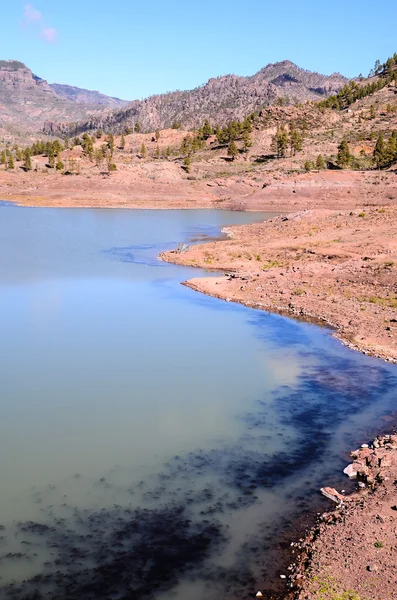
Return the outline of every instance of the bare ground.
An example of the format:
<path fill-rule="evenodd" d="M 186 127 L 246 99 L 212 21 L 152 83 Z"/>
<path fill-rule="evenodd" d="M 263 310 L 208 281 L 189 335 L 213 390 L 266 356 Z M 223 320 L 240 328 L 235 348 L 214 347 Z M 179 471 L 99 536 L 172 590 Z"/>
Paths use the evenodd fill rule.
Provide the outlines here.
<path fill-rule="evenodd" d="M 397 260 L 397 206 L 334 211 L 323 209 L 308 210 L 274 218 L 266 222 L 230 228 L 231 239 L 192 247 L 184 253 L 169 252 L 162 255 L 164 260 L 226 272 L 226 276 L 191 279 L 185 284 L 197 291 L 250 306 L 316 320 L 331 325 L 336 331 L 336 335 L 347 345 L 361 351 L 393 362 L 397 362 L 397 292 L 396 288 Z"/>
<path fill-rule="evenodd" d="M 349 497 L 339 496 L 343 499 L 334 511 L 323 514 L 304 540 L 294 545 L 293 552 L 297 552 L 297 558 L 291 566 L 290 584 L 294 590 L 287 596 L 294 600 L 396 600 L 397 593 L 397 435 L 378 437 L 370 448 L 362 448 L 351 453 L 363 488 Z"/>

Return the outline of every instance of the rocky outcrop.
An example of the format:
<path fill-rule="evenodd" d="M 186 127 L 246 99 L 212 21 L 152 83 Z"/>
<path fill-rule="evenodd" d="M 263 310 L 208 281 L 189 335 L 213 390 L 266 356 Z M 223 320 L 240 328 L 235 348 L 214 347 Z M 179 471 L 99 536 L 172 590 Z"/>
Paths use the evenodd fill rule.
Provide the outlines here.
<path fill-rule="evenodd" d="M 139 122 L 141 127 L 145 131 L 168 128 L 177 120 L 184 128 L 189 129 L 202 125 L 205 119 L 209 119 L 212 124 L 222 125 L 234 119 L 242 119 L 248 114 L 279 101 L 290 103 L 309 100 L 317 100 L 336 92 L 347 82 L 346 78 L 338 74 L 327 76 L 301 69 L 289 61 L 269 65 L 254 75 L 247 77 L 228 75 L 210 79 L 206 84 L 190 91 L 178 91 L 150 97 L 141 101 L 133 101 L 125 109 L 113 111 L 99 116 L 94 119 L 87 119 L 72 125 L 58 124 L 59 133 L 73 135 L 89 130 L 100 128 L 118 133 L 134 122 Z"/>
<path fill-rule="evenodd" d="M 128 101 L 113 97 L 108 96 L 97 91 L 88 90 L 73 86 L 55 83 L 50 85 L 51 90 L 56 93 L 57 96 L 64 98 L 70 101 L 82 104 L 96 105 L 109 108 L 121 108 L 127 105 Z"/>

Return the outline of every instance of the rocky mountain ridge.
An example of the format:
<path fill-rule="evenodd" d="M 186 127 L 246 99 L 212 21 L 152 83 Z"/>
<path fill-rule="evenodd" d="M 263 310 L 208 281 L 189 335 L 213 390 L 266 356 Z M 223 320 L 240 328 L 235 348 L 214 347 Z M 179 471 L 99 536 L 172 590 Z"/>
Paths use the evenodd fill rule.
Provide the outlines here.
<path fill-rule="evenodd" d="M 10 61 L 0 61 L 0 131 L 4 139 L 18 139 L 42 132 L 45 121 L 49 119 L 67 122 L 98 115 L 99 111 L 103 111 L 103 107 L 96 104 L 86 104 L 74 102 L 57 94 L 47 81 L 33 74 L 31 70 L 19 61 L 8 60 Z"/>
<path fill-rule="evenodd" d="M 101 106 L 105 108 L 120 108 L 125 106 L 130 102 L 116 97 L 111 97 L 101 93 L 99 91 L 89 90 L 65 84 L 53 83 L 54 84 L 49 84 L 51 89 L 55 92 L 57 96 L 61 97 L 76 103 L 95 105 Z"/>
<path fill-rule="evenodd" d="M 329 76 L 303 70 L 289 60 L 277 63 L 268 65 L 252 76 L 227 75 L 210 79 L 206 84 L 189 91 L 176 91 L 159 95 L 155 95 L 141 101 L 135 100 L 123 109 L 114 111 L 70 125 L 57 123 L 46 123 L 45 129 L 47 133 L 72 135 L 100 128 L 118 133 L 127 126 L 139 122 L 142 130 L 149 131 L 170 127 L 177 121 L 187 130 L 201 125 L 206 118 L 212 123 L 222 125 L 233 119 L 241 119 L 248 113 L 278 102 L 293 103 L 311 100 L 319 100 L 335 93 L 348 81 L 344 76 L 335 73 Z"/>
<path fill-rule="evenodd" d="M 172 92 L 130 102 L 107 96 L 98 92 L 61 84 L 50 84 L 36 75 L 25 65 L 18 61 L 0 61 L 0 129 L 12 134 L 43 132 L 52 135 L 73 135 L 83 131 L 101 128 L 119 133 L 127 126 L 139 122 L 142 130 L 149 131 L 170 127 L 177 121 L 185 130 L 197 127 L 206 119 L 221 125 L 233 119 L 241 119 L 248 113 L 278 102 L 293 103 L 324 98 L 338 91 L 348 80 L 340 74 L 322 75 L 304 70 L 289 61 L 270 64 L 251 76 L 226 75 L 211 79 L 205 84 L 192 90 Z"/>

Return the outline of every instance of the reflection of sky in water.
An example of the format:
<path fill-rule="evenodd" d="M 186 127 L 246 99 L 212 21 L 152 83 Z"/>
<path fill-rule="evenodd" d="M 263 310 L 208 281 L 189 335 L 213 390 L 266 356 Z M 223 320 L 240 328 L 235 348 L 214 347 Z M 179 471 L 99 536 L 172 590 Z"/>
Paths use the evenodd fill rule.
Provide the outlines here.
<path fill-rule="evenodd" d="M 222 225 L 255 219 L 254 215 L 208 211 L 156 211 L 20 209 L 2 205 L 0 213 L 0 292 L 1 376 L 0 467 L 2 476 L 0 550 L 1 598 L 18 598 L 35 588 L 59 594 L 59 598 L 121 598 L 127 588 L 135 598 L 190 598 L 241 597 L 256 586 L 267 590 L 277 578 L 277 541 L 291 532 L 293 510 L 303 511 L 319 500 L 315 493 L 320 485 L 350 485 L 340 475 L 345 452 L 372 432 L 374 423 L 395 409 L 396 369 L 345 349 L 324 329 L 226 303 L 196 293 L 178 284 L 198 271 L 157 262 L 158 251 L 206 234 L 211 237 Z M 39 574 L 39 579 L 22 587 L 8 588 L 7 583 Z"/>

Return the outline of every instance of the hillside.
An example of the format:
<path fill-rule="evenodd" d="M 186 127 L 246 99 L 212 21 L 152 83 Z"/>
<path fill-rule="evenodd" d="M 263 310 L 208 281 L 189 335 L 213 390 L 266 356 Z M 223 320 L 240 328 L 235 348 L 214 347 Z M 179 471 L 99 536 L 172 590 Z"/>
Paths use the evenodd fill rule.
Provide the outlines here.
<path fill-rule="evenodd" d="M 128 101 L 113 97 L 108 96 L 99 92 L 85 89 L 69 85 L 54 83 L 49 86 L 56 94 L 58 96 L 77 103 L 102 106 L 102 107 L 115 108 L 120 108 L 127 105 Z"/>
<path fill-rule="evenodd" d="M 22 63 L 17 61 L 0 61 L 0 128 L 6 139 L 22 138 L 31 134 L 41 132 L 45 121 L 49 119 L 59 120 L 65 122 L 87 117 L 87 115 L 98 115 L 103 108 L 96 105 L 80 104 L 59 96 L 51 86 L 44 80 L 33 74 L 31 70 Z"/>
<path fill-rule="evenodd" d="M 246 77 L 231 75 L 210 79 L 205 85 L 189 91 L 179 91 L 153 96 L 141 101 L 136 100 L 130 103 L 127 108 L 110 112 L 83 120 L 72 125 L 65 123 L 47 123 L 45 131 L 49 133 L 74 135 L 81 132 L 101 128 L 107 131 L 120 132 L 127 126 L 138 122 L 144 132 L 171 127 L 174 122 L 180 123 L 185 130 L 200 126 L 205 119 L 209 119 L 212 123 L 224 124 L 233 119 L 242 119 L 247 114 L 276 102 L 293 103 L 321 99 L 337 92 L 349 80 L 338 74 L 327 76 L 301 69 L 288 60 L 267 66 L 252 76 Z"/>

